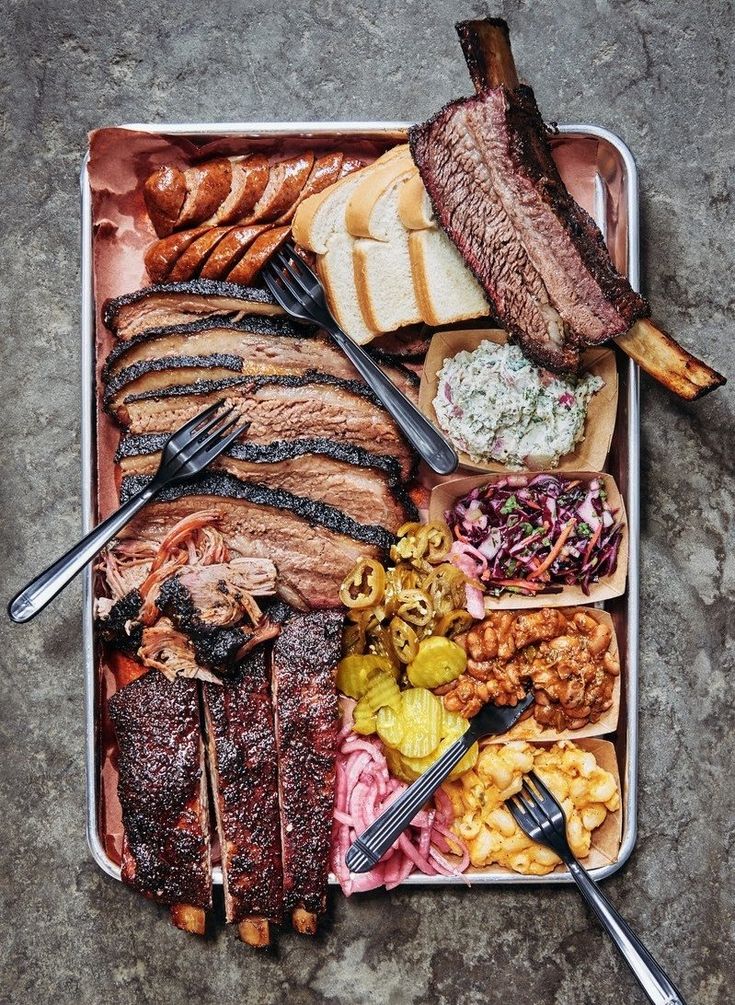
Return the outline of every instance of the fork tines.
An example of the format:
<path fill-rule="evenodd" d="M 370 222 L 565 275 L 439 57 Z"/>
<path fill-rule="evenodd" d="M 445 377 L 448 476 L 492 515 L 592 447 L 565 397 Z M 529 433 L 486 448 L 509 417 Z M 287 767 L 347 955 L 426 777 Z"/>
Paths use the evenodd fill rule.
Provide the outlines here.
<path fill-rule="evenodd" d="M 538 775 L 532 772 L 524 780 L 520 792 L 507 801 L 508 808 L 521 829 L 534 840 L 547 840 L 565 836 L 565 821 L 563 809 Z"/>

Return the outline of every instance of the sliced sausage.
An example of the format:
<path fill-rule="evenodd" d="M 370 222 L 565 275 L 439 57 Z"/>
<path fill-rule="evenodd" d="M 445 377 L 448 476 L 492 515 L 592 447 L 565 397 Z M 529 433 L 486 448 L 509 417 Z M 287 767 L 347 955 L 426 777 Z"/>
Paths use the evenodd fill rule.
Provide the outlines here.
<path fill-rule="evenodd" d="M 173 232 L 187 195 L 187 186 L 184 172 L 175 167 L 163 166 L 152 173 L 146 181 L 143 190 L 144 199 L 153 227 L 159 237 L 165 237 Z"/>
<path fill-rule="evenodd" d="M 218 243 L 207 259 L 200 273 L 200 277 L 206 279 L 222 279 L 239 261 L 257 237 L 268 228 L 267 224 L 232 227 L 228 232 Z"/>
<path fill-rule="evenodd" d="M 183 253 L 173 267 L 168 278 L 170 282 L 186 281 L 197 275 L 210 253 L 227 232 L 227 228 L 207 228 L 204 234 L 196 239 Z"/>
<path fill-rule="evenodd" d="M 227 277 L 227 282 L 249 285 L 270 258 L 286 240 L 290 232 L 290 226 L 269 228 L 257 238 Z"/>
<path fill-rule="evenodd" d="M 252 213 L 245 222 L 251 223 L 274 220 L 288 209 L 300 194 L 311 172 L 314 162 L 314 154 L 310 152 L 287 159 L 272 165 L 267 186 Z"/>
<path fill-rule="evenodd" d="M 310 174 L 300 193 L 290 206 L 279 218 L 275 223 L 284 224 L 293 219 L 298 205 L 308 197 L 325 189 L 339 178 L 344 155 L 340 152 L 323 155 L 315 161 Z"/>
<path fill-rule="evenodd" d="M 232 174 L 230 192 L 208 222 L 214 225 L 237 223 L 251 212 L 262 195 L 268 182 L 269 176 L 268 160 L 265 156 L 257 154 L 242 161 L 232 160 Z"/>
<path fill-rule="evenodd" d="M 147 251 L 145 257 L 145 265 L 150 279 L 155 283 L 160 283 L 167 280 L 173 267 L 185 250 L 210 228 L 204 227 L 199 227 L 189 230 L 181 231 L 170 235 L 155 242 Z"/>
<path fill-rule="evenodd" d="M 227 197 L 230 191 L 232 176 L 232 164 L 228 158 L 220 158 L 194 167 L 188 168 L 185 172 L 187 191 L 186 199 L 176 222 L 176 229 L 201 223 L 209 218 Z"/>

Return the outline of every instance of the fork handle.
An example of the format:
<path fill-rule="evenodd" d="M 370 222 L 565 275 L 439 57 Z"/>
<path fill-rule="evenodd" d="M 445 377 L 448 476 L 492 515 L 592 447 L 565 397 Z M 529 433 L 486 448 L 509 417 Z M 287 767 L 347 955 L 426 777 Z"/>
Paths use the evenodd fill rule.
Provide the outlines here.
<path fill-rule="evenodd" d="M 583 897 L 613 940 L 650 1001 L 656 1005 L 686 1005 L 684 999 L 663 970 L 633 931 L 612 905 L 579 862 L 574 859 L 566 863 L 573 878 Z"/>
<path fill-rule="evenodd" d="M 442 756 L 412 783 L 403 792 L 352 844 L 346 855 L 346 865 L 352 872 L 363 873 L 370 871 L 400 836 L 478 738 L 471 727 L 449 747 Z"/>
<path fill-rule="evenodd" d="M 405 395 L 394 385 L 368 353 L 351 339 L 337 325 L 328 325 L 328 331 L 356 369 L 373 391 L 417 452 L 432 470 L 441 475 L 451 474 L 458 467 L 458 456 L 448 441 Z"/>
<path fill-rule="evenodd" d="M 39 613 L 132 518 L 156 493 L 161 487 L 155 480 L 134 496 L 111 516 L 100 524 L 65 554 L 35 578 L 11 600 L 8 606 L 9 617 L 16 623 L 28 622 Z"/>

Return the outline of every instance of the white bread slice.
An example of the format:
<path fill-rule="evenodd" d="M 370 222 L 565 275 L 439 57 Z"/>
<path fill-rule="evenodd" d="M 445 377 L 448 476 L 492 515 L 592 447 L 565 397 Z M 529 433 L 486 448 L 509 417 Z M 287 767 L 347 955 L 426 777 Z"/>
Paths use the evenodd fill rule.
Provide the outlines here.
<path fill-rule="evenodd" d="M 442 230 L 437 227 L 410 231 L 408 245 L 416 297 L 424 321 L 432 327 L 488 315 L 490 310 L 480 285 L 467 267 L 460 253 Z"/>
<path fill-rule="evenodd" d="M 390 151 L 391 156 L 383 158 L 373 163 L 372 170 L 364 173 L 360 182 L 352 192 L 346 206 L 345 223 L 348 232 L 355 238 L 370 238 L 383 241 L 390 241 L 390 230 L 393 220 L 386 225 L 384 214 L 377 210 L 380 201 L 397 180 L 416 170 L 411 157 L 409 147 L 405 144 Z"/>
<path fill-rule="evenodd" d="M 399 195 L 398 208 L 399 217 L 404 226 L 409 230 L 418 230 L 437 227 L 430 200 L 418 170 L 414 168 L 414 171 L 402 187 Z"/>
<path fill-rule="evenodd" d="M 380 332 L 390 332 L 406 325 L 420 322 L 422 318 L 414 288 L 408 242 L 409 233 L 398 218 L 398 202 L 400 190 L 408 175 L 404 173 L 394 180 L 374 202 L 370 217 L 370 228 L 387 235 L 387 240 L 357 239 L 354 246 L 354 266 L 358 301 L 367 325 Z"/>
<path fill-rule="evenodd" d="M 328 240 L 335 232 L 344 232 L 344 212 L 346 203 L 354 189 L 371 173 L 401 154 L 405 146 L 399 146 L 390 149 L 373 163 L 342 178 L 321 192 L 313 195 L 304 200 L 297 209 L 292 226 L 293 239 L 302 247 L 318 254 L 326 254 Z"/>
<path fill-rule="evenodd" d="M 292 226 L 293 237 L 297 244 L 306 249 L 319 254 L 326 254 L 329 239 L 335 234 L 345 232 L 344 217 L 346 203 L 353 190 L 358 184 L 365 168 L 346 176 L 324 190 L 305 199 L 297 209 Z"/>
<path fill-rule="evenodd" d="M 331 312 L 341 329 L 358 344 L 363 344 L 375 337 L 379 330 L 370 324 L 363 311 L 357 290 L 354 263 L 354 253 L 355 239 L 345 232 L 334 234 L 329 240 L 326 253 L 318 258 L 318 270 Z"/>

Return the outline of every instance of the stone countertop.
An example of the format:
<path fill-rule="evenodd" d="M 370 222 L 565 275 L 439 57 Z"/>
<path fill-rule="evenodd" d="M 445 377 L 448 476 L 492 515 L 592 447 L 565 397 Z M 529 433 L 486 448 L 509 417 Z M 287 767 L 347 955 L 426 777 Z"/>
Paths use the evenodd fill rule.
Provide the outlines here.
<path fill-rule="evenodd" d="M 0 42 L 3 204 L 0 367 L 3 413 L 2 544 L 4 597 L 77 537 L 79 528 L 79 240 L 78 171 L 90 127 L 133 121 L 421 118 L 470 88 L 452 23 L 488 12 L 481 3 L 323 1 L 152 4 L 19 1 L 13 5 Z M 3 863 L 1 1001 L 84 1005 L 197 1002 L 316 1003 L 522 1003 L 526 1005 L 611 1005 L 642 1000 L 619 959 L 571 889 L 513 888 L 396 892 L 346 900 L 333 894 L 330 920 L 316 941 L 283 934 L 274 955 L 251 953 L 224 930 L 205 943 L 172 929 L 164 912 L 104 876 L 91 861 L 84 837 L 83 716 L 79 586 L 75 585 L 29 628 L 1 624 L 4 697 L 0 710 L 0 855 Z M 732 384 L 696 405 L 682 405 L 643 379 L 643 514 L 640 835 L 630 864 L 604 887 L 675 978 L 691 1004 L 727 1003 L 733 976 L 732 746 L 724 712 L 733 709 L 733 582 L 735 578 Z M 516 57 L 548 120 L 599 122 L 621 135 L 635 153 L 641 175 L 644 288 L 660 321 L 719 370 L 732 374 L 733 258 L 733 9 L 727 0 L 550 2 L 499 4 L 510 23 Z"/>

